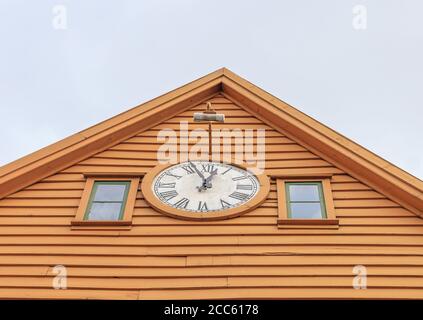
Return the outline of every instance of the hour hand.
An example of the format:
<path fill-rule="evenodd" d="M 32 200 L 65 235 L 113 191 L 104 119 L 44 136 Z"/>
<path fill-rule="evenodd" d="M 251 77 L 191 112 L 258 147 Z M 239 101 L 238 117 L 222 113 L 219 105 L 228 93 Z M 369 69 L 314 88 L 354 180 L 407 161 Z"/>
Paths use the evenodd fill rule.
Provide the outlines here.
<path fill-rule="evenodd" d="M 211 183 L 210 183 L 214 175 L 215 176 L 217 173 L 218 169 L 216 169 L 210 173 L 210 176 L 205 179 L 204 184 L 205 187 L 210 188 L 212 187 Z"/>

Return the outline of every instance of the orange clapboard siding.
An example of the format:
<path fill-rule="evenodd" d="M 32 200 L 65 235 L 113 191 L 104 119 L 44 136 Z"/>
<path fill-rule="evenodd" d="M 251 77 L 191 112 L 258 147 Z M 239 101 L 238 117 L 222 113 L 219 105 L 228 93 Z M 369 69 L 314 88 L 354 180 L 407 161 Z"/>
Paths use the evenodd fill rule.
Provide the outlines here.
<path fill-rule="evenodd" d="M 178 289 L 182 290 L 191 289 L 216 288 L 301 288 L 301 281 L 304 276 L 297 277 L 293 276 L 287 277 L 218 277 L 196 278 L 177 278 L 169 279 L 151 278 L 133 279 L 109 278 L 106 282 L 104 278 L 77 278 L 69 277 L 67 281 L 67 288 L 72 289 L 128 290 L 141 289 Z M 368 281 L 367 285 L 370 290 L 378 288 L 392 289 L 399 288 L 422 289 L 423 278 L 419 277 L 387 277 L 390 282 L 389 286 L 385 284 L 384 278 L 376 277 Z M 352 282 L 350 276 L 321 276 L 319 277 L 308 277 L 309 287 L 320 288 L 349 288 Z M 26 287 L 27 282 L 34 283 L 34 287 L 41 288 L 50 288 L 54 277 L 9 277 L 10 281 L 7 285 L 8 288 L 19 288 Z"/>
<path fill-rule="evenodd" d="M 161 256 L 165 255 L 170 256 L 204 256 L 205 250 L 208 254 L 217 255 L 258 255 L 263 254 L 263 249 L 254 245 L 240 246 L 226 246 L 214 245 L 192 246 L 174 246 L 170 247 L 164 246 L 138 247 L 140 246 L 107 246 L 91 245 L 79 246 L 78 255 L 84 256 L 88 255 L 99 256 Z M 374 246 L 363 246 L 363 247 L 327 245 L 318 247 L 313 247 L 293 246 L 287 247 L 283 245 L 275 245 L 267 248 L 266 253 L 269 255 L 315 255 L 321 253 L 323 247 L 326 253 L 332 255 L 336 254 L 343 255 L 347 254 L 365 256 L 377 255 L 388 256 L 395 254 L 401 256 L 423 256 L 423 251 L 421 248 L 409 246 L 403 246 L 399 253 L 397 247 L 391 246 L 382 247 Z M 13 253 L 23 255 L 52 255 L 67 254 L 72 255 L 75 253 L 73 247 L 69 245 L 57 245 L 53 247 L 46 245 L 34 245 L 30 247 L 18 246 L 0 246 L 0 255 L 7 255 Z M 256 274 L 267 275 L 265 271 L 256 270 Z M 348 270 L 349 275 L 352 270 Z"/>
<path fill-rule="evenodd" d="M 234 299 L 335 299 L 372 299 L 388 299 L 392 298 L 392 288 L 364 290 L 355 290 L 353 291 L 349 288 L 327 288 L 317 287 L 319 288 L 306 287 L 299 289 L 298 287 L 292 288 L 271 288 L 267 287 L 261 288 L 249 288 L 199 289 L 169 290 L 141 290 L 139 299 Z M 422 299 L 423 295 L 421 289 L 403 289 L 395 288 L 396 299 L 408 299 L 413 297 Z"/>
<path fill-rule="evenodd" d="M 132 290 L 114 290 L 80 289 L 56 290 L 36 288 L 27 289 L 25 288 L 10 288 L 2 289 L 0 293 L 0 298 L 31 299 L 121 299 L 143 299 L 147 300 L 152 299 L 222 299 L 226 298 L 235 299 L 253 299 L 257 298 L 266 299 L 330 299 L 334 297 L 338 299 L 363 299 L 367 298 L 378 299 L 389 299 L 393 297 L 390 289 L 353 290 L 346 288 L 338 288 L 334 289 L 326 288 L 311 288 L 307 287 L 301 290 L 297 288 L 247 288 L 191 289 L 178 290 L 172 289 L 140 290 L 136 289 Z M 422 298 L 423 296 L 421 289 L 395 289 L 396 299 Z"/>
<path fill-rule="evenodd" d="M 0 200 L 0 287 L 0 298 L 47 298 L 51 299 L 88 298 L 112 299 L 279 298 L 423 298 L 423 220 L 409 210 L 345 171 L 284 132 L 277 130 L 225 94 L 218 94 L 210 100 L 214 109 L 226 114 L 226 123 L 214 125 L 214 129 L 257 128 L 266 129 L 266 174 L 311 175 L 318 173 L 330 175 L 335 211 L 340 224 L 338 229 L 316 228 L 278 229 L 276 221 L 278 217 L 276 184 L 273 178 L 267 200 L 254 210 L 236 218 L 216 221 L 184 221 L 165 216 L 151 208 L 138 190 L 132 225 L 129 230 L 113 230 L 107 227 L 101 228 L 72 229 L 70 223 L 74 219 L 85 185 L 84 173 L 116 173 L 129 172 L 146 173 L 158 163 L 156 153 L 163 142 L 157 140 L 157 134 L 164 128 L 179 129 L 179 121 L 188 121 L 190 130 L 208 126 L 192 122 L 192 114 L 205 109 L 204 100 L 189 110 L 185 109 L 146 130 L 139 130 L 130 137 L 73 164 Z M 69 278 L 67 290 L 52 290 L 53 266 L 66 265 Z M 354 265 L 365 265 L 369 274 L 367 290 L 354 290 L 352 286 Z M 189 146 L 194 145 L 198 140 L 190 139 Z M 179 131 L 176 149 L 179 155 Z M 232 154 L 236 143 L 232 141 Z M 257 141 L 253 138 L 255 152 Z"/>

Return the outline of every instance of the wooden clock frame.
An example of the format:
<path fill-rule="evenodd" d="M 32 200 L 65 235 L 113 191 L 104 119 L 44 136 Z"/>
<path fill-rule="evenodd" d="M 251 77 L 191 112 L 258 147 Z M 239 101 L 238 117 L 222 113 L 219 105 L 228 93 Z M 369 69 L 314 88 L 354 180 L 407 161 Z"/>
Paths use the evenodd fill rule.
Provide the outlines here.
<path fill-rule="evenodd" d="M 142 194 L 149 205 L 158 211 L 168 216 L 184 220 L 208 221 L 230 219 L 244 214 L 256 208 L 266 200 L 270 190 L 270 180 L 268 176 L 264 174 L 255 174 L 250 170 L 251 166 L 231 162 L 226 164 L 238 167 L 244 170 L 251 172 L 257 178 L 260 188 L 257 194 L 251 199 L 238 207 L 215 212 L 207 212 L 203 213 L 197 212 L 189 212 L 177 209 L 163 203 L 157 198 L 152 189 L 152 184 L 157 175 L 164 170 L 179 163 L 171 164 L 157 165 L 142 178 L 141 189 Z"/>

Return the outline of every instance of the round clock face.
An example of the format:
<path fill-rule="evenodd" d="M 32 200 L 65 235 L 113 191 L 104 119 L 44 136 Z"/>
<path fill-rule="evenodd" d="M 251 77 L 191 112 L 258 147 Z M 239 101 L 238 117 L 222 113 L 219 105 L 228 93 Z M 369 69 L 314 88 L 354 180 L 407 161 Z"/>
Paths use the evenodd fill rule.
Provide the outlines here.
<path fill-rule="evenodd" d="M 154 195 L 160 202 L 176 209 L 196 213 L 214 212 L 236 208 L 246 203 L 256 196 L 260 189 L 260 184 L 256 176 L 248 171 L 236 166 L 224 163 L 204 161 L 190 161 L 171 166 L 158 173 L 152 182 L 151 188 Z"/>

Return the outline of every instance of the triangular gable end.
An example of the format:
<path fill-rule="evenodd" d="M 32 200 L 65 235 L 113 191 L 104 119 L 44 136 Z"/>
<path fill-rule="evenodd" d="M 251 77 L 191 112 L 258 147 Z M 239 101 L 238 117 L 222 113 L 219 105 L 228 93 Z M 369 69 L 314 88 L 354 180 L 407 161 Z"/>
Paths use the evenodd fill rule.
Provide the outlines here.
<path fill-rule="evenodd" d="M 224 96 L 275 129 L 304 146 L 309 150 L 353 176 L 419 216 L 423 216 L 423 182 L 313 119 L 226 69 L 222 68 L 208 75 L 177 89 L 49 146 L 0 168 L 0 199 L 87 158 L 156 125 L 180 112 L 191 108 L 221 92 Z"/>

